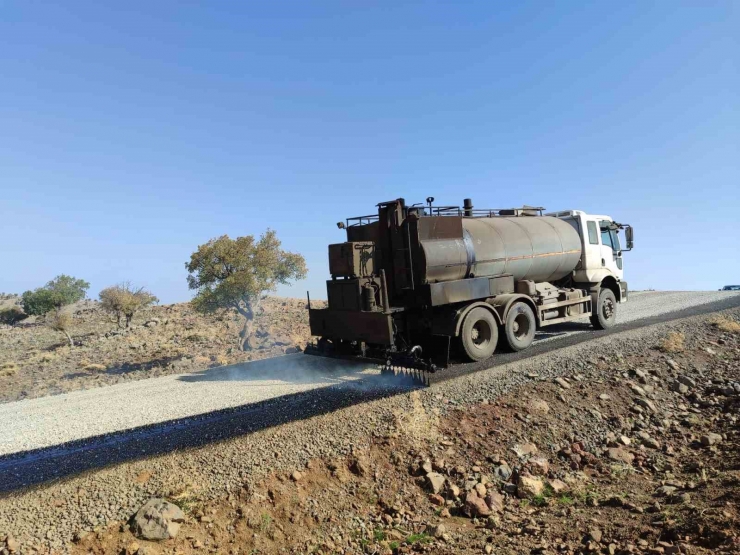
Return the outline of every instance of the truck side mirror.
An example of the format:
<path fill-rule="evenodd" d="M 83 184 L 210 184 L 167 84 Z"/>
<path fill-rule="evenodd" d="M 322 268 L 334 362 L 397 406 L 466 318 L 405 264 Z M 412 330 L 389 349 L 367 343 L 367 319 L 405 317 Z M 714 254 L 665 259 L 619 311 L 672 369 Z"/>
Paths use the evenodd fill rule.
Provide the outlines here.
<path fill-rule="evenodd" d="M 625 229 L 625 233 L 627 246 L 627 250 L 632 250 L 634 243 L 634 237 L 633 230 L 632 226 L 627 226 Z"/>

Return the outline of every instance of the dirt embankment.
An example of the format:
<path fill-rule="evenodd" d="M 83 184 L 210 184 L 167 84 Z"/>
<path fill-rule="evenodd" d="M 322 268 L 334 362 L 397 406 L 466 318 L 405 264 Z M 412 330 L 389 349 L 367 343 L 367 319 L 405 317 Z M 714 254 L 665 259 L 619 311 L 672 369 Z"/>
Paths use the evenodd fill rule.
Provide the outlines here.
<path fill-rule="evenodd" d="M 694 319 L 647 341 L 626 343 L 618 350 L 601 347 L 593 356 L 574 361 L 573 371 L 552 379 L 544 361 L 541 374 L 527 369 L 529 381 L 496 398 L 475 403 L 458 398 L 453 385 L 411 393 L 407 411 L 396 411 L 388 431 L 377 434 L 346 457 L 311 459 L 305 467 L 269 473 L 260 481 L 248 481 L 221 498 L 202 500 L 186 487 L 165 494 L 185 511 L 184 523 L 174 539 L 154 543 L 137 538 L 125 521 L 79 534 L 71 548 L 78 553 L 240 553 L 581 553 L 740 553 L 740 434 L 738 418 L 740 399 L 740 312 L 734 311 L 732 320 Z"/>
<path fill-rule="evenodd" d="M 238 349 L 236 341 L 243 322 L 235 312 L 229 312 L 216 316 L 204 316 L 193 311 L 187 303 L 151 307 L 137 314 L 130 329 L 120 329 L 112 318 L 101 310 L 97 302 L 84 301 L 73 306 L 75 320 L 71 332 L 76 346 L 70 349 L 63 335 L 32 319 L 12 327 L 0 325 L 0 403 L 170 374 L 196 371 L 211 367 L 269 357 L 296 351 L 310 338 L 305 300 L 271 297 L 264 301 L 256 320 L 256 332 L 251 342 L 252 350 L 245 352 Z"/>

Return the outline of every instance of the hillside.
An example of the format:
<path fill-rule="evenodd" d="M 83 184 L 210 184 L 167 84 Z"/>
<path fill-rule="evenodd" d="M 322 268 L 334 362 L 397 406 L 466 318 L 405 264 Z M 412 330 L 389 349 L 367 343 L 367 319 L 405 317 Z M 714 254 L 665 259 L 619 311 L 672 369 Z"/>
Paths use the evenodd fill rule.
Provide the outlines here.
<path fill-rule="evenodd" d="M 236 313 L 229 312 L 222 315 L 204 316 L 197 313 L 186 303 L 151 307 L 137 314 L 130 329 L 120 330 L 110 316 L 101 310 L 98 301 L 83 301 L 73 306 L 75 323 L 72 332 L 76 346 L 71 350 L 63 336 L 31 318 L 14 327 L 0 326 L 0 403 L 176 373 L 190 372 L 212 367 L 275 356 L 296 351 L 304 346 L 309 338 L 308 319 L 305 300 L 270 297 L 265 300 L 256 320 L 256 333 L 252 340 L 252 350 L 245 352 L 238 349 L 236 340 L 243 321 Z M 6 305 L 16 301 L 12 297 L 1 301 Z"/>
<path fill-rule="evenodd" d="M 247 413 L 250 425 L 264 416 L 267 426 L 219 440 L 218 430 L 192 428 L 193 436 L 210 439 L 195 446 L 147 455 L 147 437 L 136 434 L 135 457 L 126 462 L 99 468 L 0 498 L 0 551 L 49 553 L 146 555 L 220 553 L 233 555 L 293 553 L 391 555 L 412 554 L 681 554 L 738 553 L 739 513 L 740 308 L 709 314 L 616 334 L 419 389 L 388 391 L 383 379 L 335 387 L 226 419 L 229 427 L 242 427 Z M 286 414 L 300 413 L 302 406 L 325 406 L 318 416 L 286 420 Z M 325 404 L 335 394 L 351 399 L 343 408 L 329 410 Z M 97 458 L 102 452 L 88 451 L 88 457 Z M 10 461 L 10 472 L 23 472 Z"/>

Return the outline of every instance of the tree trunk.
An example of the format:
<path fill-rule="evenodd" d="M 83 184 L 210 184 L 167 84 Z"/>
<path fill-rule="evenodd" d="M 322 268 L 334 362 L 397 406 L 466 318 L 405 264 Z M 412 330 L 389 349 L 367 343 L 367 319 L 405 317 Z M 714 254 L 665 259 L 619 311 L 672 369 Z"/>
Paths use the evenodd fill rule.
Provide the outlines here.
<path fill-rule="evenodd" d="M 239 334 L 239 347 L 243 352 L 251 349 L 248 342 L 252 335 L 254 326 L 254 315 L 259 304 L 255 305 L 244 308 L 240 306 L 236 306 L 237 310 L 245 319 L 243 327 Z"/>
<path fill-rule="evenodd" d="M 62 331 L 68 340 L 70 347 L 70 348 L 74 348 L 74 342 L 69 332 L 65 330 L 62 330 Z"/>

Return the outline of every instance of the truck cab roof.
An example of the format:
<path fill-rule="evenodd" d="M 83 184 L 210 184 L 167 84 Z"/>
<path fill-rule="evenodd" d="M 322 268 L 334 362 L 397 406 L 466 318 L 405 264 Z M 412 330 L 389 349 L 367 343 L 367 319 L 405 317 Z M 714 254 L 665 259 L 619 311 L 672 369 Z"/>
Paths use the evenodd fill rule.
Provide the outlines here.
<path fill-rule="evenodd" d="M 565 210 L 559 211 L 546 213 L 543 215 L 548 216 L 561 218 L 574 217 L 585 217 L 600 220 L 604 220 L 613 221 L 612 217 L 605 215 L 599 215 L 589 214 L 583 211 L 579 210 Z"/>

